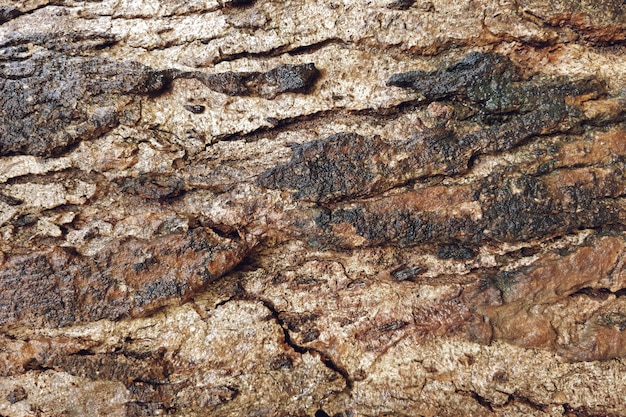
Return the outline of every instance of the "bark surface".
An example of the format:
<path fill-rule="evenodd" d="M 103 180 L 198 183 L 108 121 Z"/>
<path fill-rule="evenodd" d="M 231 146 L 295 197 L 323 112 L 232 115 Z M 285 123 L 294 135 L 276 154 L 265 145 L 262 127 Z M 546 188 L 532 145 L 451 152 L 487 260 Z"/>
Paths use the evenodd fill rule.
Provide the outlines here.
<path fill-rule="evenodd" d="M 621 0 L 289 1 L 0 0 L 0 416 L 436 416 L 626 416 L 626 8 Z"/>

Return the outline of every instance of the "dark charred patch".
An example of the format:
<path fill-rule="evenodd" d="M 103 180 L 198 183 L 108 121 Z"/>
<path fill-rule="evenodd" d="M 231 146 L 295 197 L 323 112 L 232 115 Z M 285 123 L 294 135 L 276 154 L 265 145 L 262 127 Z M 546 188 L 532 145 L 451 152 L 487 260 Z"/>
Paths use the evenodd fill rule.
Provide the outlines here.
<path fill-rule="evenodd" d="M 412 267 L 408 267 L 402 266 L 392 271 L 391 274 L 392 279 L 396 281 L 411 281 L 421 274 L 426 272 L 426 268 L 419 266 Z"/>
<path fill-rule="evenodd" d="M 326 229 L 321 231 L 332 234 L 326 238 L 322 235 L 322 241 L 332 246 L 347 247 L 353 247 L 354 236 L 350 234 L 337 234 L 334 230 L 341 229 L 341 225 L 349 225 L 354 231 L 354 235 L 365 238 L 365 242 L 359 241 L 358 246 L 377 246 L 395 244 L 402 246 L 410 246 L 433 242 L 450 243 L 459 241 L 463 239 L 469 243 L 480 239 L 480 222 L 474 221 L 468 216 L 450 218 L 442 214 L 412 210 L 395 209 L 390 206 L 388 210 L 381 211 L 377 208 L 373 210 L 366 204 L 353 208 L 332 210 L 331 221 Z"/>
<path fill-rule="evenodd" d="M 427 102 L 451 99 L 465 101 L 476 107 L 480 113 L 490 115 L 523 114 L 540 110 L 552 123 L 563 122 L 567 114 L 576 115 L 576 110 L 569 107 L 564 98 L 591 94 L 600 95 L 605 94 L 604 84 L 595 79 L 570 80 L 565 77 L 550 78 L 540 75 L 525 79 L 521 76 L 521 69 L 517 67 L 505 56 L 493 53 L 472 52 L 456 63 L 448 67 L 431 72 L 421 71 L 414 71 L 392 75 L 386 85 L 399 87 L 419 92 Z"/>
<path fill-rule="evenodd" d="M 203 105 L 194 105 L 186 104 L 185 106 L 184 104 L 185 111 L 186 110 L 194 114 L 201 114 L 205 111 L 206 107 Z"/>
<path fill-rule="evenodd" d="M 475 250 L 469 247 L 456 244 L 447 244 L 439 247 L 437 252 L 437 256 L 442 259 L 447 259 L 466 260 L 474 258 L 477 255 Z"/>
<path fill-rule="evenodd" d="M 289 369 L 293 369 L 293 360 L 286 354 L 283 353 L 278 355 L 271 360 L 268 367 L 272 370 Z"/>
<path fill-rule="evenodd" d="M 6 397 L 6 399 L 9 403 L 14 404 L 21 401 L 25 400 L 28 396 L 26 390 L 22 387 L 21 386 L 14 388 Z"/>
<path fill-rule="evenodd" d="M 272 69 L 264 74 L 265 79 L 267 86 L 270 90 L 275 90 L 275 92 L 271 91 L 265 94 L 267 95 L 278 94 L 286 92 L 305 93 L 313 86 L 320 74 L 313 63 L 294 65 L 286 64 L 280 65 Z"/>
<path fill-rule="evenodd" d="M 462 101 L 475 108 L 476 113 L 480 115 L 487 124 L 499 123 L 499 128 L 492 131 L 484 130 L 479 135 L 495 136 L 488 140 L 494 149 L 509 149 L 497 144 L 496 136 L 523 136 L 511 141 L 517 143 L 522 142 L 525 136 L 549 133 L 557 129 L 570 128 L 561 124 L 575 122 L 566 119 L 580 117 L 580 110 L 567 104 L 566 98 L 585 95 L 598 96 L 605 94 L 604 84 L 595 79 L 570 80 L 564 77 L 548 78 L 540 74 L 525 80 L 521 75 L 521 70 L 506 57 L 498 54 L 473 52 L 451 66 L 431 72 L 417 71 L 395 74 L 388 80 L 387 85 L 399 87 L 419 92 L 428 103 L 437 100 L 451 100 Z M 533 124 L 542 121 L 542 129 L 537 129 Z"/>
<path fill-rule="evenodd" d="M 316 245 L 347 248 L 387 245 L 409 246 L 434 243 L 439 245 L 438 255 L 444 258 L 469 259 L 475 256 L 474 247 L 485 241 L 522 242 L 530 239 L 560 236 L 579 229 L 605 227 L 609 225 L 623 225 L 625 205 L 620 198 L 626 190 L 626 178 L 612 167 L 600 168 L 580 168 L 560 170 L 541 176 L 510 173 L 505 176 L 498 174 L 484 180 L 482 184 L 453 187 L 433 186 L 395 196 L 351 203 L 329 210 L 321 210 L 314 216 L 316 229 L 310 241 Z M 456 210 L 463 205 L 475 208 L 466 212 Z"/>
<path fill-rule="evenodd" d="M 247 250 L 241 242 L 220 238 L 207 229 L 197 228 L 183 234 L 169 235 L 146 242 L 133 239 L 112 242 L 94 257 L 86 257 L 57 247 L 50 250 L 7 258 L 0 273 L 0 302 L 4 307 L 0 312 L 0 328 L 8 328 L 18 324 L 29 327 L 44 326 L 60 327 L 107 318 L 113 320 L 128 316 L 142 316 L 164 306 L 186 300 L 196 292 L 231 269 L 242 260 Z"/>
<path fill-rule="evenodd" d="M 264 73 L 258 72 L 228 72 L 209 74 L 198 72 L 180 72 L 175 74 L 175 78 L 196 78 L 209 88 L 217 92 L 232 96 L 259 96 L 270 100 L 283 93 L 306 93 L 313 87 L 320 74 L 313 63 L 306 64 L 282 64 Z"/>
<path fill-rule="evenodd" d="M 253 5 L 255 0 L 228 0 L 224 2 L 225 7 L 226 6 L 235 7 L 241 7 Z"/>
<path fill-rule="evenodd" d="M 119 40 L 115 35 L 105 32 L 79 31 L 63 31 L 24 33 L 14 33 L 5 40 L 0 43 L 0 48 L 15 47 L 23 46 L 28 48 L 30 44 L 39 46 L 51 52 L 60 53 L 76 56 L 80 55 L 88 51 L 95 51 L 103 49 L 114 44 Z M 37 9 L 32 9 L 29 13 Z"/>
<path fill-rule="evenodd" d="M 375 138 L 367 138 L 354 134 L 336 134 L 325 139 L 318 140 L 294 147 L 292 160 L 286 165 L 266 171 L 258 179 L 259 184 L 268 188 L 282 188 L 297 189 L 296 197 L 316 200 L 327 199 L 335 195 L 351 195 L 362 191 L 362 187 L 374 180 L 374 175 L 363 162 L 371 162 L 376 155 L 383 153 L 387 147 L 382 140 Z M 359 152 L 362 161 L 355 161 L 355 152 Z"/>
<path fill-rule="evenodd" d="M 23 203 L 23 201 L 0 193 L 0 202 L 4 203 L 10 206 L 18 206 Z"/>
<path fill-rule="evenodd" d="M 620 195 L 626 182 L 623 176 L 617 177 L 612 174 L 603 174 L 593 169 L 580 169 L 582 170 L 561 171 L 541 177 L 522 176 L 506 180 L 495 187 L 489 185 L 481 191 L 479 200 L 486 203 L 484 212 L 491 223 L 489 230 L 490 236 L 502 241 L 521 241 L 538 237 L 559 235 L 580 228 L 592 228 L 604 225 L 620 223 L 620 214 L 621 210 L 619 202 L 611 199 Z M 599 175 L 611 175 L 611 180 L 605 182 Z"/>
<path fill-rule="evenodd" d="M 57 156 L 80 141 L 93 139 L 108 132 L 119 124 L 132 123 L 138 118 L 139 110 L 133 95 L 157 94 L 166 88 L 170 80 L 167 73 L 154 70 L 133 62 L 118 62 L 102 58 L 67 55 L 55 52 L 38 55 L 22 61 L 11 61 L 0 65 L 0 155 L 25 154 L 43 156 Z"/>
<path fill-rule="evenodd" d="M 2 24 L 6 22 L 16 18 L 23 14 L 20 10 L 14 7 L 8 6 L 2 6 L 4 7 L 0 7 L 0 24 Z"/>
<path fill-rule="evenodd" d="M 481 113 L 501 116 L 511 113 L 525 113 L 536 110 L 553 113 L 552 118 L 559 119 L 563 117 L 560 112 L 567 111 L 565 98 L 591 94 L 601 95 L 606 93 L 604 84 L 593 78 L 574 80 L 563 77 L 547 77 L 539 74 L 527 79 L 522 77 L 521 70 L 505 56 L 493 53 L 472 52 L 457 62 L 448 67 L 431 72 L 421 71 L 413 71 L 391 75 L 386 85 L 412 90 L 420 93 L 428 103 L 437 100 L 461 100 L 477 107 Z"/>
<path fill-rule="evenodd" d="M 288 314 L 286 313 L 281 313 L 280 318 L 288 330 L 298 333 L 304 331 L 312 325 L 320 316 L 320 314 L 314 313 Z"/>
<path fill-rule="evenodd" d="M 153 199 L 159 199 L 170 198 L 178 196 L 185 190 L 185 182 L 180 178 L 172 176 L 164 176 L 149 174 L 143 174 L 136 178 L 125 178 L 121 180 L 120 187 L 123 192 L 134 194 L 144 198 Z"/>
<path fill-rule="evenodd" d="M 378 137 L 365 137 L 350 133 L 342 133 L 294 147 L 292 160 L 285 165 L 265 171 L 257 180 L 260 185 L 267 188 L 283 188 L 296 190 L 295 197 L 300 199 L 324 202 L 376 194 L 415 179 L 431 175 L 444 174 L 452 174 L 466 171 L 466 165 L 472 153 L 471 147 L 460 145 L 451 132 L 440 130 L 435 130 L 421 133 L 413 138 L 395 143 L 388 142 Z M 395 165 L 389 165 L 390 161 L 394 161 Z M 403 157 L 408 153 L 409 158 Z"/>
<path fill-rule="evenodd" d="M 41 362 L 46 368 L 53 369 L 91 380 L 117 380 L 128 386 L 137 382 L 155 385 L 168 383 L 172 366 L 163 356 L 160 352 L 151 352 L 144 357 L 136 358 L 116 353 L 111 353 L 88 355 L 52 355 Z"/>
<path fill-rule="evenodd" d="M 33 370 L 40 371 L 45 371 L 50 369 L 46 367 L 35 358 L 31 358 L 26 361 L 25 362 L 23 366 L 24 371 L 29 371 Z"/>
<path fill-rule="evenodd" d="M 391 9 L 400 10 L 406 10 L 410 8 L 414 4 L 416 0 L 396 0 L 387 4 L 387 8 Z"/>
<path fill-rule="evenodd" d="M 302 337 L 301 339 L 302 343 L 309 343 L 314 341 L 318 339 L 320 335 L 320 331 L 314 328 L 313 329 L 307 330 L 303 332 Z"/>
<path fill-rule="evenodd" d="M 504 56 L 490 53 L 471 53 L 460 61 L 446 68 L 433 72 L 415 71 L 392 76 L 387 84 L 418 91 L 429 101 L 440 100 L 453 100 L 463 102 L 478 114 L 481 129 L 465 134 L 443 129 L 425 130 L 406 140 L 389 142 L 377 137 L 368 138 L 349 133 L 342 133 L 294 147 L 292 159 L 287 164 L 270 169 L 260 175 L 258 182 L 262 187 L 294 190 L 296 198 L 320 202 L 327 202 L 374 195 L 409 182 L 438 175 L 453 176 L 466 173 L 477 156 L 510 150 L 537 136 L 572 130 L 583 122 L 583 111 L 572 98 L 583 96 L 587 99 L 605 95 L 604 85 L 595 79 L 571 80 L 564 78 L 547 78 L 539 75 L 529 79 L 522 78 L 520 69 Z"/>
<path fill-rule="evenodd" d="M 496 100 L 509 92 L 511 82 L 522 80 L 520 73 L 509 59 L 499 54 L 472 52 L 456 63 L 448 67 L 433 72 L 417 71 L 395 74 L 387 81 L 387 85 L 418 91 L 429 101 L 453 97 L 463 97 L 478 102 L 484 102 L 488 100 Z"/>
<path fill-rule="evenodd" d="M 34 224 L 38 221 L 39 217 L 38 215 L 32 214 L 27 214 L 18 217 L 11 222 L 14 226 L 19 227 L 24 227 L 29 226 Z"/>

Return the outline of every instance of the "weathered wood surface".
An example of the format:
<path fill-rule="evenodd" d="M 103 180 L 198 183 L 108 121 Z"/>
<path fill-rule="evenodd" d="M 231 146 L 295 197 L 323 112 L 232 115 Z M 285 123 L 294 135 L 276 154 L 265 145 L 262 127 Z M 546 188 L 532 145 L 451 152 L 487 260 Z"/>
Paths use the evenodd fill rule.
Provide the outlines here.
<path fill-rule="evenodd" d="M 626 415 L 626 47 L 626 8 L 621 0 L 413 1 L 142 1 L 0 0 L 0 416 L 427 416 Z"/>

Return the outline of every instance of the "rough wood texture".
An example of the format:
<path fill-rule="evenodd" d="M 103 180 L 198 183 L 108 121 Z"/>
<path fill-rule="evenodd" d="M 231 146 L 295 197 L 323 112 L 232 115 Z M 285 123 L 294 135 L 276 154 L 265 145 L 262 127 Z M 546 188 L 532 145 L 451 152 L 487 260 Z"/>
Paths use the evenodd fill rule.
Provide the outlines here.
<path fill-rule="evenodd" d="M 626 9 L 622 0 L 290 1 L 0 0 L 0 416 L 457 416 L 626 416 Z"/>

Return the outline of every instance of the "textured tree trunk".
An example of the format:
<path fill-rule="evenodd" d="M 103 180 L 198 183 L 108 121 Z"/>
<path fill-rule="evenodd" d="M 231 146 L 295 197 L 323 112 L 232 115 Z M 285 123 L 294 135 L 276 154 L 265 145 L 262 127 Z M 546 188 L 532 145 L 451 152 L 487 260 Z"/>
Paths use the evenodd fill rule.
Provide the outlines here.
<path fill-rule="evenodd" d="M 0 0 L 0 416 L 497 416 L 626 416 L 626 8 L 621 0 L 436 0 L 432 1 L 390 0 L 288 1 Z"/>

